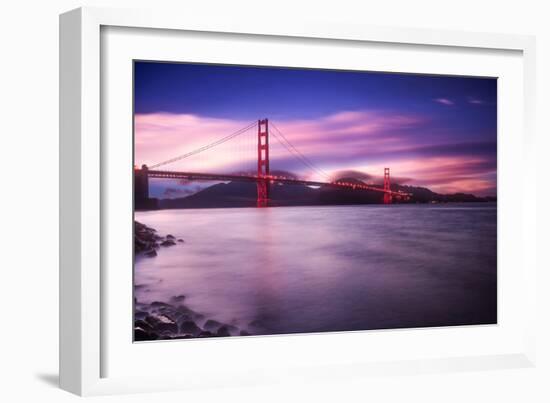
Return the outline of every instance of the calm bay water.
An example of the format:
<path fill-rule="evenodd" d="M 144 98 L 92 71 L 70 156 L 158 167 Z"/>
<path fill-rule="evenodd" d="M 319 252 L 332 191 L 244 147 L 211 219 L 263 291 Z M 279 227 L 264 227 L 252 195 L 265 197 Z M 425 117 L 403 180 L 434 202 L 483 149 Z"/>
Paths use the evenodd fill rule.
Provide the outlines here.
<path fill-rule="evenodd" d="M 439 205 L 346 206 L 165 210 L 136 213 L 136 220 L 156 229 L 160 235 L 172 234 L 185 240 L 184 244 L 160 249 L 157 258 L 137 258 L 135 269 L 136 296 L 139 302 L 168 301 L 172 297 L 183 293 L 190 308 L 220 322 L 233 324 L 254 334 L 332 331 L 496 323 L 496 204 L 449 204 Z"/>

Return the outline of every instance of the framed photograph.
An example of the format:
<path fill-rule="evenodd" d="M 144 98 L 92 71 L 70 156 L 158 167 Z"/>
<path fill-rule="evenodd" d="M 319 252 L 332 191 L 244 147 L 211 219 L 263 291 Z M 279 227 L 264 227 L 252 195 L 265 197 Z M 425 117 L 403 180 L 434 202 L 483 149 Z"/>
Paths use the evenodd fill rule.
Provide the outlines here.
<path fill-rule="evenodd" d="M 309 379 L 532 366 L 534 362 L 535 218 L 532 194 L 517 189 L 532 189 L 533 139 L 534 39 L 526 36 L 377 28 L 311 22 L 282 28 L 268 22 L 203 20 L 169 13 L 84 8 L 60 16 L 61 143 L 60 384 L 66 391 L 87 395 L 291 381 L 296 377 Z"/>

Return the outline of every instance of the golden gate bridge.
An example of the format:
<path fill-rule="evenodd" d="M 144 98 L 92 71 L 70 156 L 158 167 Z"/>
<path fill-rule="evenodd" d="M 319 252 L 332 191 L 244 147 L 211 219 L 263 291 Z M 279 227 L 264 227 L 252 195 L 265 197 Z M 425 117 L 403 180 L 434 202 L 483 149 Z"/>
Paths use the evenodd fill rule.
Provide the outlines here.
<path fill-rule="evenodd" d="M 321 187 L 325 186 L 344 189 L 380 192 L 383 204 L 391 204 L 393 200 L 407 200 L 411 195 L 401 191 L 391 191 L 390 168 L 384 168 L 383 187 L 359 182 L 351 182 L 347 180 L 331 180 L 329 175 L 317 166 L 293 145 L 281 131 L 266 118 L 257 121 L 211 143 L 175 157 L 149 166 L 143 165 L 134 169 L 135 181 L 135 196 L 136 202 L 149 200 L 149 178 L 174 179 L 192 181 L 232 181 L 255 182 L 257 186 L 257 207 L 267 207 L 269 204 L 270 186 L 274 184 L 286 184 Z M 216 173 L 158 169 L 165 166 L 205 152 L 245 133 L 257 125 L 257 173 Z M 305 180 L 284 175 L 275 175 L 270 172 L 270 135 L 276 139 L 289 153 L 313 171 L 325 177 L 326 181 Z"/>

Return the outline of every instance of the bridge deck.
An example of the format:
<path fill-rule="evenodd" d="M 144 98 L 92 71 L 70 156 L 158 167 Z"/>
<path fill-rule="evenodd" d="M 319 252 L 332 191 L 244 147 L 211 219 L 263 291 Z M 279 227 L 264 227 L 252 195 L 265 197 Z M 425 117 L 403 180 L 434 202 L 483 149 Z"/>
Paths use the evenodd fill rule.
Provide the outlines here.
<path fill-rule="evenodd" d="M 260 180 L 267 180 L 273 182 L 298 185 L 313 186 L 329 186 L 339 188 L 346 188 L 356 190 L 367 190 L 390 194 L 394 196 L 407 196 L 406 192 L 386 191 L 383 188 L 371 185 L 346 182 L 329 182 L 311 181 L 273 175 L 261 176 L 229 174 L 217 174 L 190 172 L 185 172 L 158 170 L 147 170 L 147 175 L 151 178 L 165 178 L 174 179 L 197 180 L 226 181 L 233 181 L 256 182 Z"/>

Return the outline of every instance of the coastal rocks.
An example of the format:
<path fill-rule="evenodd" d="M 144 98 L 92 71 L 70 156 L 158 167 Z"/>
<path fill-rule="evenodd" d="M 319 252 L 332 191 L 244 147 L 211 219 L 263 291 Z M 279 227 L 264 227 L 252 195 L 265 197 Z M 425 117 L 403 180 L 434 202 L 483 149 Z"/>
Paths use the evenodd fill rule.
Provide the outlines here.
<path fill-rule="evenodd" d="M 171 334 L 174 334 L 178 332 L 178 325 L 174 320 L 167 316 L 163 314 L 151 314 L 145 318 L 145 322 L 150 325 L 152 330 L 158 331 L 162 333 L 167 332 Z"/>
<path fill-rule="evenodd" d="M 184 301 L 186 297 L 184 296 L 186 295 L 179 295 L 171 298 L 170 301 L 174 303 L 180 303 Z"/>
<path fill-rule="evenodd" d="M 148 315 L 148 313 L 144 311 L 136 310 L 134 314 L 134 318 L 137 320 L 144 320 Z"/>
<path fill-rule="evenodd" d="M 149 257 L 153 257 L 157 256 L 157 251 L 161 246 L 166 247 L 177 245 L 177 243 L 184 243 L 183 239 L 176 239 L 175 235 L 169 234 L 164 237 L 158 235 L 156 230 L 134 220 L 134 250 L 136 255 L 140 254 Z"/>
<path fill-rule="evenodd" d="M 228 326 L 223 325 L 225 326 L 220 327 L 217 332 L 216 335 L 219 337 L 226 337 L 231 335 L 229 331 L 229 330 Z"/>
<path fill-rule="evenodd" d="M 174 240 L 170 239 L 166 239 L 159 244 L 162 246 L 172 246 L 176 245 L 176 242 Z"/>
<path fill-rule="evenodd" d="M 217 332 L 219 328 L 221 328 L 223 324 L 215 320 L 210 319 L 206 321 L 204 325 L 204 329 L 210 331 Z"/>
<path fill-rule="evenodd" d="M 180 333 L 186 334 L 190 334 L 196 336 L 197 336 L 202 332 L 202 328 L 198 327 L 196 323 L 190 320 L 181 323 L 179 330 L 180 330 Z"/>
<path fill-rule="evenodd" d="M 134 220 L 134 248 L 136 253 L 147 251 L 155 248 L 157 239 L 156 231 L 155 230 L 140 223 Z"/>
<path fill-rule="evenodd" d="M 159 336 L 155 333 L 150 333 L 143 329 L 139 327 L 135 327 L 134 330 L 134 340 L 137 341 L 146 341 L 157 340 Z"/>
<path fill-rule="evenodd" d="M 236 326 L 232 324 L 223 323 L 214 319 L 206 319 L 204 315 L 193 310 L 183 304 L 187 297 L 181 294 L 170 298 L 168 303 L 161 301 L 154 301 L 150 303 L 135 302 L 134 327 L 134 340 L 139 341 L 162 340 L 192 338 L 206 338 L 215 337 L 246 336 L 250 335 L 248 329 L 240 329 Z"/>

